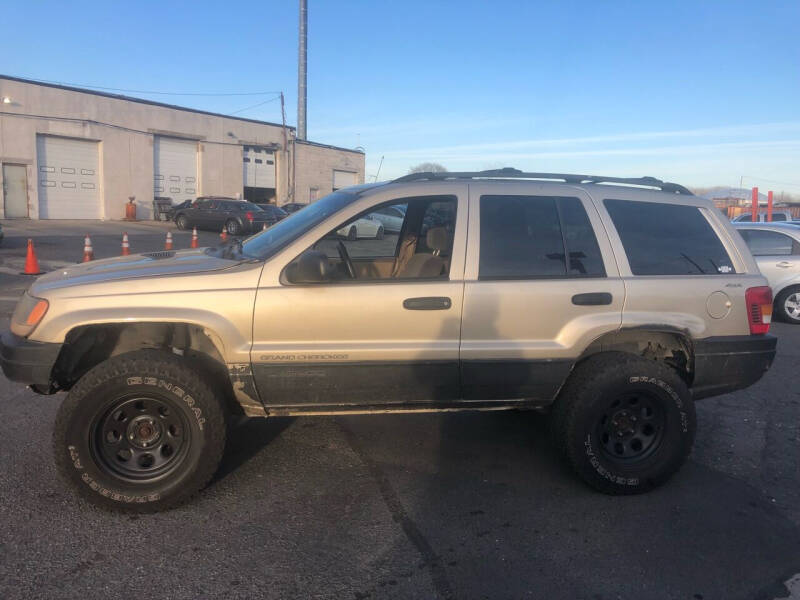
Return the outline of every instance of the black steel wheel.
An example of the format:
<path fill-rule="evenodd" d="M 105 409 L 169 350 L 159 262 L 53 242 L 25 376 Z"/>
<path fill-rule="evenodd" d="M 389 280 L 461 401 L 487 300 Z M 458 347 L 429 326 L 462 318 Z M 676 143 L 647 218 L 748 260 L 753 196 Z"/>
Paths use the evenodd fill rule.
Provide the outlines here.
<path fill-rule="evenodd" d="M 97 505 L 122 511 L 151 512 L 172 507 L 187 501 L 209 481 L 221 459 L 225 444 L 226 422 L 224 409 L 212 382 L 182 357 L 156 350 L 140 350 L 111 358 L 89 370 L 73 387 L 59 409 L 55 425 L 53 440 L 57 467 L 61 475 L 83 496 Z"/>
<path fill-rule="evenodd" d="M 154 480 L 169 473 L 172 469 L 178 467 L 185 456 L 190 443 L 191 429 L 184 413 L 174 401 L 166 397 L 136 395 L 112 400 L 104 414 L 99 414 L 92 428 L 91 448 L 97 462 L 108 474 L 118 477 L 124 481 L 143 481 Z"/>
<path fill-rule="evenodd" d="M 607 459 L 624 465 L 645 459 L 658 448 L 665 426 L 665 414 L 659 399 L 644 391 L 626 394 L 611 400 L 597 423 L 595 434 L 598 446 L 602 448 Z"/>
<path fill-rule="evenodd" d="M 666 482 L 683 464 L 692 447 L 696 426 L 696 416 L 692 397 L 684 381 L 676 371 L 663 363 L 620 352 L 606 352 L 591 357 L 576 366 L 559 395 L 551 415 L 551 426 L 555 444 L 563 452 L 574 471 L 591 487 L 608 494 L 633 494 L 648 491 Z"/>

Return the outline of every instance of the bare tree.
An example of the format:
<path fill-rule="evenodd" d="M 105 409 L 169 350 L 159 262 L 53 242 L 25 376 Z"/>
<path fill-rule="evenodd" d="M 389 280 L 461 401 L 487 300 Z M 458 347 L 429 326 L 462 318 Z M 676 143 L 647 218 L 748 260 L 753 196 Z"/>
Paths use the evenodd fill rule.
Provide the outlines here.
<path fill-rule="evenodd" d="M 429 162 L 424 162 L 410 168 L 408 173 L 431 172 L 438 173 L 447 172 L 447 169 L 439 163 Z"/>

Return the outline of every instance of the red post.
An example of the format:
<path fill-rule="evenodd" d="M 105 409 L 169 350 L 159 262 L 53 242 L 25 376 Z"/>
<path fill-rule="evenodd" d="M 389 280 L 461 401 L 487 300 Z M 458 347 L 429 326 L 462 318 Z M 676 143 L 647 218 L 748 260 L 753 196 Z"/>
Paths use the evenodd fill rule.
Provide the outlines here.
<path fill-rule="evenodd" d="M 759 193 L 757 187 L 752 187 L 752 213 L 751 222 L 758 222 L 758 203 Z"/>
<path fill-rule="evenodd" d="M 773 191 L 768 191 L 767 217 L 767 221 L 770 222 L 772 221 L 773 201 Z"/>

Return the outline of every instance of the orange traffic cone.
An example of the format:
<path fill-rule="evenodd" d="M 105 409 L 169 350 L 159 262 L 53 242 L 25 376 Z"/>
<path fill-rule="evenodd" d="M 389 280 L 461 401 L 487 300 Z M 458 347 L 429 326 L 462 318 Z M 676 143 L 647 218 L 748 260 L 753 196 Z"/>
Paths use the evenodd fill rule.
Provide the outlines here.
<path fill-rule="evenodd" d="M 32 239 L 28 239 L 26 260 L 24 270 L 22 274 L 29 275 L 39 275 L 41 272 L 35 252 Z"/>
<path fill-rule="evenodd" d="M 226 240 L 227 242 L 227 233 L 225 227 L 223 226 L 220 236 L 221 241 L 225 242 Z"/>
<path fill-rule="evenodd" d="M 198 239 L 197 230 L 194 226 L 192 234 L 190 247 L 194 249 L 194 248 L 198 248 Z"/>
<path fill-rule="evenodd" d="M 167 232 L 166 237 L 165 246 L 165 250 L 171 250 L 173 249 L 173 245 L 172 236 L 171 232 Z"/>
<path fill-rule="evenodd" d="M 122 238 L 121 255 L 126 256 L 130 255 L 130 247 L 127 233 L 125 231 Z"/>
<path fill-rule="evenodd" d="M 93 250 L 91 240 L 88 233 L 85 238 L 84 252 L 83 263 L 93 260 Z"/>

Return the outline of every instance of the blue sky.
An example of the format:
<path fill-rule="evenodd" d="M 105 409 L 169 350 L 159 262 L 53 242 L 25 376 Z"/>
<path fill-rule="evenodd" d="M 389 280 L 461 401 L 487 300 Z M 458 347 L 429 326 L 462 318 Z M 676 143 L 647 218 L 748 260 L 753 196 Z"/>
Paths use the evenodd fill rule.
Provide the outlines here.
<path fill-rule="evenodd" d="M 512 166 L 528 170 L 655 176 L 694 185 L 743 185 L 800 193 L 800 2 L 697 2 L 541 2 L 331 1 L 309 0 L 309 139 L 366 150 L 368 179 L 375 175 L 381 156 L 385 156 L 380 179 L 403 175 L 413 165 L 430 159 L 455 170 Z M 4 5 L 2 73 L 24 77 L 137 90 L 176 92 L 286 92 L 288 123 L 296 123 L 297 2 L 277 2 L 17 2 Z M 273 96 L 184 96 L 129 94 L 228 114 L 268 100 Z M 253 118 L 280 121 L 279 102 L 273 101 L 237 114 Z"/>

